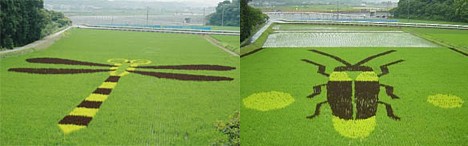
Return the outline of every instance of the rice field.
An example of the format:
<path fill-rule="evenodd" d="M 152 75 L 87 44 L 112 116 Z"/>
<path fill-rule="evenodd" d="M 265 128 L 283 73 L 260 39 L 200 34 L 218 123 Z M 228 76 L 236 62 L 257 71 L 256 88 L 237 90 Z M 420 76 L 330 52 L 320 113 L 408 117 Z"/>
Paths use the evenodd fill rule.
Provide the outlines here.
<path fill-rule="evenodd" d="M 209 145 L 228 138 L 213 125 L 219 120 L 225 120 L 239 109 L 239 88 L 240 80 L 239 59 L 214 46 L 199 35 L 150 33 L 144 32 L 131 32 L 100 30 L 72 29 L 60 40 L 47 49 L 23 55 L 4 58 L 0 60 L 0 138 L 0 145 Z"/>
<path fill-rule="evenodd" d="M 468 52 L 468 41 L 466 41 L 466 36 L 468 35 L 468 31 L 453 30 L 447 29 L 432 29 L 412 28 L 405 28 L 404 30 L 408 32 L 419 35 L 422 37 L 444 44 L 458 48 L 465 52 Z"/>
<path fill-rule="evenodd" d="M 382 31 L 378 32 L 362 31 L 342 31 L 340 32 L 283 32 L 270 34 L 267 40 L 263 46 L 264 48 L 281 47 L 436 47 L 438 46 L 425 40 L 412 35 L 408 33 L 391 31 L 391 32 Z"/>
<path fill-rule="evenodd" d="M 322 47 L 297 47 L 303 44 L 314 43 L 318 39 L 315 35 L 326 36 L 324 32 L 305 33 L 297 32 L 280 37 L 281 33 L 272 33 L 263 47 L 283 41 L 289 43 L 266 48 L 241 58 L 241 79 L 242 145 L 463 145 L 468 142 L 468 126 L 465 122 L 468 111 L 466 104 L 468 93 L 466 86 L 468 82 L 468 67 L 467 56 L 442 46 L 417 47 L 389 46 L 381 43 L 371 47 L 346 46 Z M 406 32 L 412 33 L 411 38 L 423 39 L 415 36 L 431 36 L 433 40 L 443 41 L 448 44 L 463 45 L 468 38 L 467 31 L 397 28 L 354 27 L 281 24 L 275 31 L 322 31 L 322 27 L 336 28 L 342 31 L 405 31 L 397 34 L 408 35 Z M 354 36 L 345 36 L 349 33 L 340 33 L 341 37 L 329 37 L 328 44 L 330 46 L 351 40 L 366 41 Z M 351 103 L 348 111 L 347 106 L 336 106 L 345 103 Z M 276 42 L 269 40 L 276 35 Z M 345 86 L 337 83 L 350 83 Z M 376 39 L 369 36 L 367 39 Z M 361 106 L 368 105 L 367 109 Z"/>
<path fill-rule="evenodd" d="M 221 45 L 230 50 L 234 52 L 239 53 L 240 43 L 239 44 L 240 38 L 240 36 L 234 36 L 218 35 L 212 35 L 210 36 L 217 40 L 221 42 L 222 43 Z"/>
<path fill-rule="evenodd" d="M 349 31 L 353 30 L 358 31 L 358 30 L 363 31 L 393 31 L 400 30 L 399 28 L 391 27 L 371 27 L 353 26 L 349 26 L 329 25 L 319 25 L 301 24 L 275 24 L 272 28 L 276 30 L 282 30 L 286 31 L 287 30 L 292 31 L 292 30 L 296 31 L 311 30 L 329 30 L 327 31 L 333 30 L 335 31 L 340 30 L 344 30 Z"/>

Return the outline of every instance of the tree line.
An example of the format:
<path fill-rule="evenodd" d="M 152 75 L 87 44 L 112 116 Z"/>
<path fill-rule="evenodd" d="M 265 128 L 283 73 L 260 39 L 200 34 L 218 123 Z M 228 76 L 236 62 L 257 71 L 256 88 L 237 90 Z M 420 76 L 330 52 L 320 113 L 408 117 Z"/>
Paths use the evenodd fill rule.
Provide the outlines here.
<path fill-rule="evenodd" d="M 6 48 L 11 49 L 18 46 L 22 46 L 40 39 L 45 36 L 57 30 L 57 29 L 71 24 L 71 21 L 67 18 L 62 13 L 44 9 L 43 0 L 0 0 L 0 48 Z"/>
<path fill-rule="evenodd" d="M 264 23 L 265 23 L 268 18 L 268 16 L 267 15 L 262 13 L 260 9 L 257 9 L 252 7 L 248 5 L 248 2 L 252 0 L 241 0 L 240 4 L 241 6 L 241 17 L 242 15 L 240 22 L 241 31 L 240 42 L 242 42 L 250 37 L 252 32 L 259 26 Z"/>
<path fill-rule="evenodd" d="M 468 22 L 468 0 L 400 0 L 397 7 L 391 10 L 391 12 L 395 17 L 400 18 L 406 18 L 410 17 L 412 19 L 438 20 L 445 21 Z"/>
<path fill-rule="evenodd" d="M 240 9 L 239 0 L 233 0 L 232 2 L 228 0 L 218 3 L 218 5 L 216 8 L 216 12 L 211 14 L 207 16 L 208 18 L 208 25 L 213 25 L 222 26 L 220 25 L 227 26 L 239 26 L 240 12 L 239 14 Z"/>

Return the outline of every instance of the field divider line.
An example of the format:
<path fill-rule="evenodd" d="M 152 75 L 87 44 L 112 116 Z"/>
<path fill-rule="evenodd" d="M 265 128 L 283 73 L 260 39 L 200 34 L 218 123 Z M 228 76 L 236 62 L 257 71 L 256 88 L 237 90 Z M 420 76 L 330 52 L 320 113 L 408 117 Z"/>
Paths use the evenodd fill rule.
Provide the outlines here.
<path fill-rule="evenodd" d="M 208 35 L 203 35 L 203 38 L 212 44 L 230 54 L 234 56 L 240 57 L 238 56 L 240 55 L 228 49 L 221 45 L 221 44 L 222 43 Z"/>
<path fill-rule="evenodd" d="M 412 23 L 392 22 L 377 22 L 361 21 L 357 21 L 327 20 L 289 20 L 283 19 L 281 20 L 277 20 L 277 23 L 290 24 L 308 24 L 329 25 L 344 25 L 365 26 L 375 26 L 396 27 L 406 27 L 423 28 L 427 28 L 448 29 L 453 29 L 466 30 L 468 29 L 468 25 L 462 25 L 444 24 L 440 24 L 420 23 Z"/>
<path fill-rule="evenodd" d="M 267 21 L 263 27 L 254 34 L 253 33 L 251 40 L 250 38 L 249 43 L 254 43 L 259 37 L 260 39 L 260 37 L 271 25 L 276 23 L 276 21 L 269 21 L 271 20 Z"/>
<path fill-rule="evenodd" d="M 447 48 L 460 54 L 466 56 L 468 56 L 468 53 L 464 51 L 461 51 L 465 49 L 462 49 L 458 48 L 454 45 L 440 41 L 436 39 L 431 38 L 431 36 L 426 34 L 420 33 L 419 33 L 412 31 L 407 30 L 405 31 L 420 38 L 424 39 L 428 41 Z"/>
<path fill-rule="evenodd" d="M 122 27 L 104 26 L 84 25 L 77 25 L 74 27 L 86 29 L 105 30 L 125 31 L 145 32 L 165 33 L 172 33 L 185 34 L 204 35 L 222 35 L 239 36 L 240 32 L 235 31 L 223 30 L 215 30 L 205 31 L 199 30 L 179 29 L 156 29 L 152 28 L 132 27 Z"/>
<path fill-rule="evenodd" d="M 319 31 L 313 30 L 308 31 L 298 30 L 276 30 L 273 32 L 278 33 L 406 33 L 403 31 L 323 31 L 317 30 Z"/>
<path fill-rule="evenodd" d="M 251 55 L 260 51 L 264 49 L 265 48 L 261 48 L 254 50 L 244 54 L 240 56 L 241 58 L 244 57 Z"/>

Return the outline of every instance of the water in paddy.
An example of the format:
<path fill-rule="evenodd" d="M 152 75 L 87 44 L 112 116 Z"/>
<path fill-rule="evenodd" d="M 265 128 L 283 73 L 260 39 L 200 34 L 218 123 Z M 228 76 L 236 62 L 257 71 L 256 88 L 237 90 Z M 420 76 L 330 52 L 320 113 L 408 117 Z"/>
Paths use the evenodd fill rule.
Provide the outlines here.
<path fill-rule="evenodd" d="M 350 31 L 322 32 L 319 31 L 315 32 L 282 32 L 271 34 L 268 38 L 263 47 L 267 48 L 276 47 L 437 47 L 437 45 L 418 37 L 414 36 L 409 33 L 394 31 L 378 31 L 374 32 L 370 31 Z"/>

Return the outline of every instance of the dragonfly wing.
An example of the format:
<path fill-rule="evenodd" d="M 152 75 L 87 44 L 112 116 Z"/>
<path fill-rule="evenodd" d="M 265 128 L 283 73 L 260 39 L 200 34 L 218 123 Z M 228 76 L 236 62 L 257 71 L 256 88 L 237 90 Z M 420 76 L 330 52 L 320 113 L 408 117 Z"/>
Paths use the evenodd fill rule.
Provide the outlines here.
<path fill-rule="evenodd" d="M 89 62 L 80 61 L 67 59 L 57 58 L 31 58 L 26 60 L 26 61 L 32 63 L 37 63 L 54 64 L 58 64 L 75 65 L 92 66 L 112 67 L 113 67 L 113 65 L 97 63 Z"/>
<path fill-rule="evenodd" d="M 16 72 L 18 72 L 36 74 L 73 74 L 88 73 L 105 72 L 112 71 L 108 69 L 64 69 L 46 68 L 11 68 L 7 71 Z"/>
<path fill-rule="evenodd" d="M 217 76 L 213 76 L 197 75 L 186 74 L 172 73 L 153 72 L 139 71 L 128 71 L 130 72 L 139 74 L 144 75 L 151 76 L 159 78 L 173 79 L 178 80 L 200 81 L 229 81 L 233 80 L 233 78 Z"/>
<path fill-rule="evenodd" d="M 155 66 L 139 66 L 136 68 L 140 68 L 157 69 L 167 69 L 184 70 L 205 70 L 222 71 L 226 71 L 235 69 L 235 67 L 225 66 L 215 65 L 211 65 L 201 64 L 199 65 L 173 65 Z"/>

